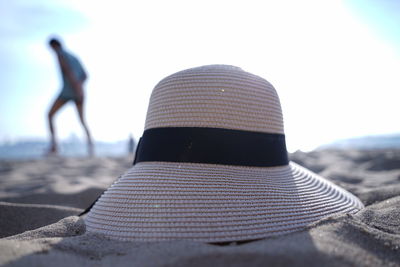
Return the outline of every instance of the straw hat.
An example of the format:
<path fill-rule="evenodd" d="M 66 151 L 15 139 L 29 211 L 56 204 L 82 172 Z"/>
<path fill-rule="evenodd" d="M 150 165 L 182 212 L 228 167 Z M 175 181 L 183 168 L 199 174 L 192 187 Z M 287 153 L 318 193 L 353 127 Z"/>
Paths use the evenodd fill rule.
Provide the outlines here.
<path fill-rule="evenodd" d="M 286 149 L 282 114 L 279 98 L 273 86 L 264 79 L 232 66 L 210 65 L 181 71 L 166 78 L 156 85 L 151 96 L 143 135 L 137 149 L 134 166 L 124 174 L 102 195 L 85 218 L 88 232 L 101 233 L 113 239 L 137 241 L 170 240 L 182 239 L 209 242 L 220 242 L 259 239 L 298 231 L 321 218 L 339 213 L 354 213 L 363 208 L 363 204 L 350 193 L 306 169 L 288 160 Z"/>

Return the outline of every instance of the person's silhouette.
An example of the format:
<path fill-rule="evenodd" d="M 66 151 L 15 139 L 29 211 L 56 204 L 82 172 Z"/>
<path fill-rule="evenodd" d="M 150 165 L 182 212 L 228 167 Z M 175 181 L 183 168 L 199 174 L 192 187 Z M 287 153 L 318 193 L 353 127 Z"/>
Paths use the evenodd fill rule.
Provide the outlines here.
<path fill-rule="evenodd" d="M 64 49 L 61 43 L 58 39 L 52 38 L 49 42 L 50 46 L 56 54 L 62 75 L 63 84 L 62 89 L 56 100 L 54 102 L 48 113 L 48 121 L 51 138 L 51 142 L 48 154 L 55 154 L 58 152 L 58 148 L 55 133 L 55 128 L 53 122 L 53 118 L 57 111 L 69 101 L 73 101 L 75 103 L 79 116 L 80 121 L 85 131 L 87 137 L 88 149 L 89 155 L 93 155 L 93 144 L 90 132 L 85 121 L 84 110 L 84 96 L 83 85 L 87 77 L 87 75 L 83 67 L 77 58 L 65 50 Z"/>
<path fill-rule="evenodd" d="M 132 135 L 133 134 L 130 134 L 128 140 L 128 152 L 129 154 L 133 154 L 134 152 L 135 145 L 135 141 Z"/>

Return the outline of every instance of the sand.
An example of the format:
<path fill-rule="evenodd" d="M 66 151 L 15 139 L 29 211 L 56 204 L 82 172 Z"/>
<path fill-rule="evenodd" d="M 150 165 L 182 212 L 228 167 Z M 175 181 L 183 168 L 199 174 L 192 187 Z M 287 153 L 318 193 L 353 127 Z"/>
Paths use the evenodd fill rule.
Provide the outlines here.
<path fill-rule="evenodd" d="M 297 152 L 291 155 L 292 160 L 322 175 L 356 195 L 362 200 L 367 207 L 354 215 L 336 215 L 319 221 L 303 231 L 278 237 L 238 244 L 234 243 L 217 245 L 185 241 L 151 242 L 122 242 L 85 232 L 84 218 L 76 216 L 87 207 L 121 174 L 132 164 L 129 158 L 101 158 L 83 159 L 61 158 L 26 161 L 0 161 L 0 238 L 0 264 L 4 266 L 137 266 L 313 266 L 400 266 L 400 150 L 362 151 L 326 150 L 306 153 Z"/>

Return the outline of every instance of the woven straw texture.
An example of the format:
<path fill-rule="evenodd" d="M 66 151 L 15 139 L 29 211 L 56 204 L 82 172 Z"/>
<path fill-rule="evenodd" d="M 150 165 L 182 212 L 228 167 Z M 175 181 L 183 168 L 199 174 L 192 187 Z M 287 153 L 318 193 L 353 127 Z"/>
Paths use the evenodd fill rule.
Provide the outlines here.
<path fill-rule="evenodd" d="M 185 239 L 208 242 L 219 242 L 257 239 L 297 231 L 325 216 L 341 212 L 356 212 L 363 206 L 354 196 L 320 177 L 293 163 L 288 166 L 268 168 L 254 168 L 204 164 L 152 162 L 153 163 L 140 163 L 133 167 L 108 189 L 90 212 L 86 222 L 88 231 L 99 232 L 115 239 L 145 241 Z"/>
<path fill-rule="evenodd" d="M 339 213 L 355 213 L 363 207 L 362 203 L 353 195 L 321 177 L 294 163 L 285 166 L 269 167 L 252 167 L 211 164 L 160 162 L 139 162 L 118 179 L 98 200 L 85 219 L 88 231 L 103 234 L 111 238 L 130 241 L 152 241 L 185 239 L 206 242 L 224 242 L 256 239 L 279 235 L 301 230 L 310 224 L 324 217 Z M 154 89 L 150 100 L 145 129 L 164 127 L 210 127 L 284 134 L 282 114 L 279 99 L 275 90 L 266 80 L 235 67 L 220 65 L 211 65 L 179 72 L 164 79 Z"/>
<path fill-rule="evenodd" d="M 282 113 L 279 98 L 273 86 L 267 81 L 258 76 L 245 72 L 239 68 L 225 65 L 212 65 L 186 70 L 172 75 L 164 79 L 155 87 L 151 96 L 146 119 L 145 129 L 164 127 L 209 127 L 283 134 L 284 132 Z"/>

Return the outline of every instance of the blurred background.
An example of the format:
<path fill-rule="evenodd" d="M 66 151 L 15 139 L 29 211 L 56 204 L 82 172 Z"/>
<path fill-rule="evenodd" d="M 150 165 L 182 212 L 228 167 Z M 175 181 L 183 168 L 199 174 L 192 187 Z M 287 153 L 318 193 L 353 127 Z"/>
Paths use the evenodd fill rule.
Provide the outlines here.
<path fill-rule="evenodd" d="M 307 151 L 329 144 L 348 144 L 350 140 L 363 146 L 400 146 L 400 1 L 395 0 L 269 1 L 205 0 L 201 1 L 175 0 L 164 1 L 38 0 L 0 0 L 0 157 L 35 157 L 43 154 L 48 138 L 46 115 L 61 86 L 57 60 L 47 44 L 50 35 L 60 36 L 66 48 L 79 57 L 90 75 L 85 87 L 87 121 L 96 142 L 96 150 L 98 155 L 117 155 L 126 151 L 130 133 L 136 141 L 142 135 L 149 97 L 154 86 L 165 76 L 184 69 L 209 64 L 232 64 L 263 77 L 272 83 L 280 95 L 284 116 L 288 151 Z M 63 154 L 68 155 L 79 155 L 84 136 L 73 104 L 69 103 L 56 117 L 57 135 L 64 143 Z"/>

